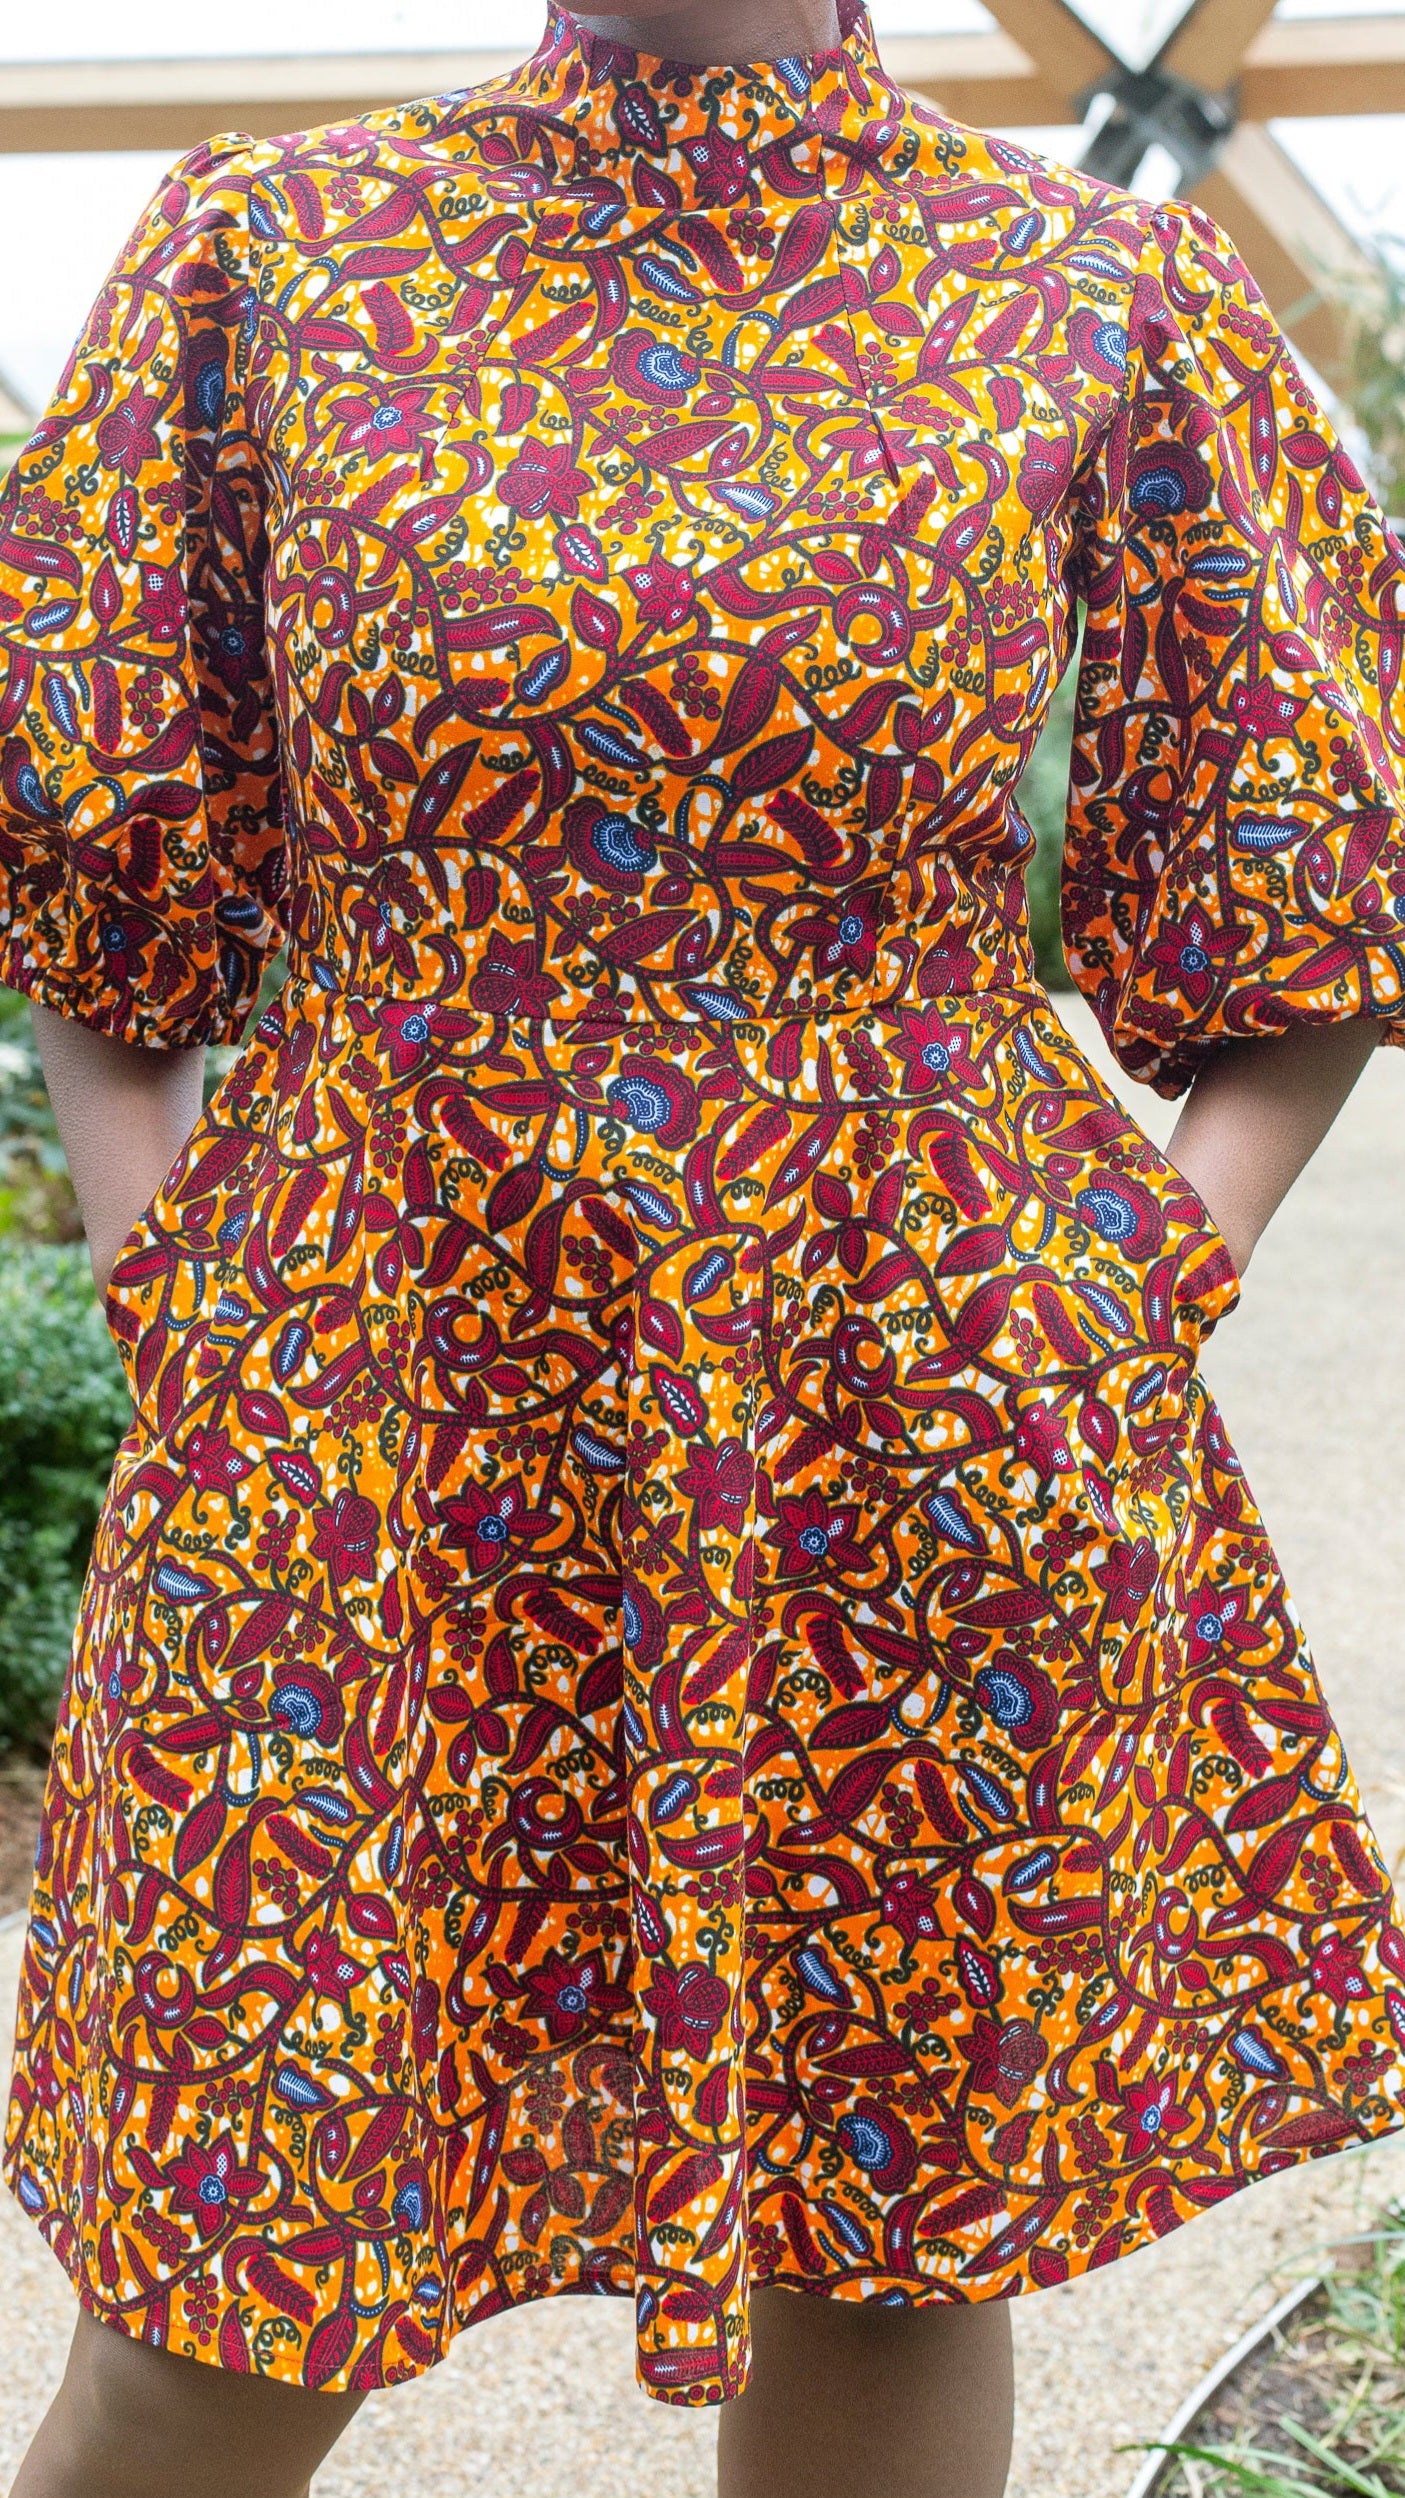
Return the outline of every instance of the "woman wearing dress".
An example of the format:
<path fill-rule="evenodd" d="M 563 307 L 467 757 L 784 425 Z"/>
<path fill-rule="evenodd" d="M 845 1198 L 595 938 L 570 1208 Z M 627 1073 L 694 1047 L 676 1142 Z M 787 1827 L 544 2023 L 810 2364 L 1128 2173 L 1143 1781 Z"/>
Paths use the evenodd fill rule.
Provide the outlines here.
<path fill-rule="evenodd" d="M 551 17 L 533 60 L 491 85 L 283 141 L 215 140 L 176 168 L 118 265 L 2 507 L 4 975 L 30 995 L 135 1415 L 103 1518 L 56 1742 L 21 2003 L 6 2171 L 83 2301 L 68 2374 L 15 2484 L 21 2498 L 295 2498 L 366 2392 L 425 2370 L 469 2323 L 558 2290 L 633 2297 L 645 2389 L 721 2410 L 726 2498 L 994 2498 L 1009 2457 L 1009 2300 L 1120 2257 L 1273 2170 L 1399 2124 L 1405 1942 L 1290 1603 L 1196 1359 L 1269 1217 L 1403 1004 L 1401 560 L 1230 246 L 1193 208 L 1155 208 L 948 124 L 889 84 L 856 0 L 696 0 L 651 16 Z M 1188 1102 L 1168 1161 L 1116 1105 L 1054 1018 L 1029 956 L 1016 791 L 1084 602 L 1064 919 L 1072 965 L 1127 1068 Z M 280 944 L 288 980 L 203 1112 L 201 1047 L 240 1038 Z"/>

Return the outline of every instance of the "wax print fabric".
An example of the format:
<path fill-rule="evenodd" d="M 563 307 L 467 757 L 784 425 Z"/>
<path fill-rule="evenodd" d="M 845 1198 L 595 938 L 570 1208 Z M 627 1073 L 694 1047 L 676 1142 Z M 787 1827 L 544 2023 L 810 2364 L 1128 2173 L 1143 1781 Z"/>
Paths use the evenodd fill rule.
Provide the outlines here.
<path fill-rule="evenodd" d="M 556 9 L 532 61 L 494 84 L 285 141 L 216 141 L 175 170 L 117 266 L 1 509 L 4 970 L 44 1005 L 151 1048 L 239 1039 L 280 945 L 288 974 L 119 1259 L 109 1309 L 136 1403 L 99 1534 L 55 1746 L 21 2000 L 7 2175 L 97 2316 L 181 2353 L 310 2387 L 375 2387 L 426 2368 L 465 2324 L 555 2291 L 634 2296 L 643 2383 L 669 2401 L 724 2400 L 745 2381 L 752 2285 L 901 2303 L 1014 2296 L 1110 2261 L 1271 2171 L 1398 2124 L 1405 1940 L 1277 1565 L 1196 1357 L 1237 1282 L 1206 1209 L 1073 1047 L 1034 973 L 1016 790 L 1086 607 L 1065 885 L 1069 958 L 1126 1067 L 1173 1093 L 1226 1038 L 1402 1007 L 1401 558 L 1226 240 L 1192 207 L 1154 208 L 949 124 L 886 79 L 860 11 L 833 54 L 704 72 L 612 48 Z"/>

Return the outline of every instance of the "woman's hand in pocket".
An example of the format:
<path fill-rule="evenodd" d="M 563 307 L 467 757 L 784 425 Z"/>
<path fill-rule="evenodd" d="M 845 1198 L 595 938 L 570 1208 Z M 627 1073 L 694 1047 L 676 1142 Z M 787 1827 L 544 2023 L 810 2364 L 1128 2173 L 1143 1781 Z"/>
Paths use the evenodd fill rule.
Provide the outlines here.
<path fill-rule="evenodd" d="M 31 1008 L 44 1072 L 84 1224 L 97 1290 L 105 1299 L 117 1255 L 184 1146 L 202 1107 L 203 1048 L 157 1051 L 129 1045 L 37 1005 Z"/>
<path fill-rule="evenodd" d="M 1333 1123 L 1379 1040 L 1382 1026 L 1371 1018 L 1332 1024 L 1300 1024 L 1279 1037 L 1229 1042 L 1207 1061 L 1196 1079 L 1168 1148 L 1170 1159 L 1200 1196 L 1242 1277 L 1268 1222 Z"/>

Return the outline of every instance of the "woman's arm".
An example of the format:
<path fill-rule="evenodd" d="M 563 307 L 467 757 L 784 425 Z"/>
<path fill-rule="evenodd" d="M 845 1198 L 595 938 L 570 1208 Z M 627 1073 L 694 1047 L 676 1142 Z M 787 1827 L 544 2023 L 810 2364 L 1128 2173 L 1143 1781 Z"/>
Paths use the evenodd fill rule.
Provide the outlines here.
<path fill-rule="evenodd" d="M 160 1051 L 129 1045 L 35 1004 L 31 1009 L 43 1069 L 83 1220 L 97 1289 L 104 1295 L 118 1250 L 171 1167 L 196 1122 L 202 1103 L 204 1048 Z"/>
<path fill-rule="evenodd" d="M 1168 1147 L 1170 1158 L 1204 1200 L 1242 1275 L 1267 1223 L 1327 1133 L 1379 1041 L 1382 1027 L 1371 1018 L 1332 1024 L 1302 1024 L 1279 1037 L 1230 1042 L 1209 1059 L 1194 1084 Z"/>

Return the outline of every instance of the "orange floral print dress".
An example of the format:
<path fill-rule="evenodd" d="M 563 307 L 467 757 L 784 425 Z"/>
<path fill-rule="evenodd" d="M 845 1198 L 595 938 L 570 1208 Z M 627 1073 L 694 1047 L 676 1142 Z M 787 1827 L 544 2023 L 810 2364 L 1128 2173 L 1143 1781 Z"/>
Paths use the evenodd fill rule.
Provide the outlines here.
<path fill-rule="evenodd" d="M 55 1747 L 21 2003 L 7 2175 L 97 2316 L 182 2353 L 311 2387 L 373 2387 L 423 2370 L 466 2323 L 556 2291 L 634 2296 L 643 2383 L 669 2401 L 723 2400 L 745 2381 L 751 2284 L 900 2303 L 1009 2297 L 1107 2262 L 1274 2169 L 1399 2124 L 1405 1942 L 1290 1603 L 1196 1356 L 1237 1287 L 1206 1210 L 1071 1046 L 1032 968 L 1015 791 L 1086 603 L 1065 902 L 1071 960 L 1125 1065 L 1172 1092 L 1227 1035 L 1402 1009 L 1402 561 L 1229 245 L 1194 209 L 1152 207 L 947 124 L 888 83 L 859 11 L 833 54 L 703 72 L 612 48 L 556 9 L 534 59 L 491 85 L 282 142 L 217 141 L 175 171 L 120 261 L 2 504 L 5 976 L 52 1008 L 151 1047 L 237 1039 L 280 942 L 288 978 L 120 1257 L 109 1308 L 136 1402 L 100 1531 Z"/>

